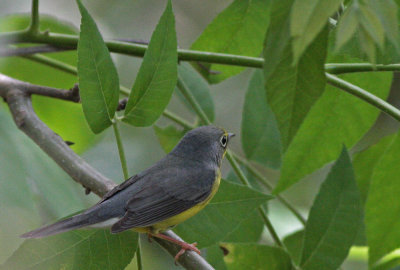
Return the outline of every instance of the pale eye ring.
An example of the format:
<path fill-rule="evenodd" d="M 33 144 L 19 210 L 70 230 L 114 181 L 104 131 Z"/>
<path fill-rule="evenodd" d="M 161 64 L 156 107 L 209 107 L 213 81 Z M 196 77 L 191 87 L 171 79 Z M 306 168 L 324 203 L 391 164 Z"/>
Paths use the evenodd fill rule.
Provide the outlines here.
<path fill-rule="evenodd" d="M 227 146 L 227 142 L 228 140 L 226 135 L 223 135 L 220 140 L 221 146 L 225 148 Z"/>

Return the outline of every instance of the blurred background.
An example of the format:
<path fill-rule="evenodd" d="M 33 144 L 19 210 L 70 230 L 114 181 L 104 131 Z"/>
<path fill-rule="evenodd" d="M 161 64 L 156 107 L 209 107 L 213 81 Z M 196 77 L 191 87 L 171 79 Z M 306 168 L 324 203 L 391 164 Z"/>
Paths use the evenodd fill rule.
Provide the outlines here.
<path fill-rule="evenodd" d="M 93 194 L 85 196 L 82 188 L 71 180 L 65 173 L 22 133 L 17 130 L 9 114 L 5 104 L 0 102 L 0 265 L 15 250 L 22 241 L 16 236 L 38 225 L 80 210 L 95 202 L 99 199 Z M 112 130 L 108 129 L 100 135 L 94 136 L 89 130 L 85 122 L 79 105 L 66 102 L 34 97 L 34 108 L 46 123 L 66 140 L 75 142 L 73 149 L 80 154 L 94 167 L 108 177 L 120 183 L 123 179 L 116 143 Z M 131 39 L 148 41 L 166 4 L 165 0 L 150 0 L 83 1 L 99 27 L 104 39 Z M 240 134 L 244 96 L 253 70 L 247 69 L 240 74 L 210 87 L 215 106 L 215 124 L 237 134 L 230 146 L 237 153 L 242 154 Z M 199 1 L 173 0 L 179 48 L 188 48 L 217 14 L 232 2 L 228 0 L 205 0 Z M 159 160 L 164 154 L 152 127 L 137 128 L 123 125 L 121 130 L 131 176 Z M 25 60 L 10 58 L 0 58 L 0 72 L 28 82 L 62 88 L 71 88 L 77 81 L 75 77 Z M 283 194 L 305 217 L 319 187 L 319 181 L 326 172 L 322 170 Z M 40 14 L 47 14 L 69 24 L 69 31 L 78 31 L 80 20 L 79 12 L 75 1 L 47 0 L 40 0 Z M 30 12 L 31 0 L 0 0 L 0 30 L 4 31 L 17 27 L 25 22 L 14 22 L 10 15 Z M 297 220 L 283 207 L 275 201 L 270 201 L 269 206 L 269 214 L 276 229 L 281 236 L 294 232 L 301 227 Z M 140 58 L 112 54 L 119 73 L 121 84 L 129 88 L 132 86 L 141 62 Z M 143 255 L 145 269 L 165 269 L 166 264 L 172 267 L 171 258 L 155 244 L 150 244 L 143 238 Z M 397 128 L 386 117 L 381 116 L 377 127 L 367 137 L 363 143 L 367 143 L 379 133 L 378 137 Z M 191 116 L 175 94 L 167 109 L 184 117 Z M 351 261 L 345 263 L 344 269 L 366 269 L 366 265 L 353 256 Z M 70 53 L 58 53 L 59 57 L 76 66 L 76 57 Z M 274 184 L 279 174 L 273 170 L 260 168 Z M 161 117 L 156 124 L 163 126 L 172 123 Z M 230 168 L 226 161 L 223 168 L 223 176 L 228 175 Z M 34 74 L 26 74 L 26 68 L 36 69 Z M 32 198 L 37 203 L 26 208 Z M 41 165 L 32 164 L 32 159 L 39 160 Z M 264 232 L 264 241 L 269 241 L 268 233 Z M 396 91 L 392 91 L 392 100 L 396 99 Z M 136 269 L 133 262 L 128 269 Z M 57 192 L 62 187 L 63 193 Z"/>

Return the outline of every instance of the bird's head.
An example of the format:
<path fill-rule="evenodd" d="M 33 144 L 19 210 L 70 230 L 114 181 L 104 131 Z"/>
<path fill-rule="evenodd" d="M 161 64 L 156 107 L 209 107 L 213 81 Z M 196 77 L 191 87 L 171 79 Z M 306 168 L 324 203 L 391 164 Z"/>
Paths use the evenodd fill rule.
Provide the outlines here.
<path fill-rule="evenodd" d="M 219 166 L 224 155 L 226 151 L 230 140 L 235 134 L 231 133 L 227 133 L 224 129 L 209 125 L 210 126 L 202 126 L 187 132 L 178 144 L 172 151 L 171 154 L 185 158 L 193 160 L 203 161 L 207 162 L 211 159 Z"/>

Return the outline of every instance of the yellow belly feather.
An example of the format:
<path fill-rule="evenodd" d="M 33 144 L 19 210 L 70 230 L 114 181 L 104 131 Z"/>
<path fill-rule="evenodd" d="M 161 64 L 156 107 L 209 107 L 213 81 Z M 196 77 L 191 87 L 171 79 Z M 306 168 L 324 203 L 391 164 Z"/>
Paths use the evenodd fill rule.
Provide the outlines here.
<path fill-rule="evenodd" d="M 217 176 L 214 183 L 210 194 L 206 200 L 179 214 L 157 223 L 152 226 L 148 227 L 132 228 L 136 231 L 142 233 L 158 233 L 167 230 L 172 227 L 188 219 L 196 214 L 206 206 L 211 200 L 218 190 L 220 184 L 221 174 L 219 170 L 217 172 Z"/>

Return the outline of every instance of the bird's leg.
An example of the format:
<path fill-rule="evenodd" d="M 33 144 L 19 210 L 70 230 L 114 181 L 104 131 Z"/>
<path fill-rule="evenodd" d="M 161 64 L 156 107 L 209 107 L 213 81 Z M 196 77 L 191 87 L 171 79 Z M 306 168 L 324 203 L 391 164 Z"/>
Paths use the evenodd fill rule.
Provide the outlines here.
<path fill-rule="evenodd" d="M 160 233 L 156 233 L 158 234 L 150 234 L 154 237 L 160 238 L 171 242 L 176 244 L 180 246 L 181 248 L 181 250 L 176 254 L 175 259 L 175 261 L 176 263 L 180 256 L 184 254 L 186 250 L 191 250 L 199 254 L 200 254 L 200 250 L 196 248 L 197 243 L 194 243 L 190 244 L 183 241 L 178 240 Z"/>

